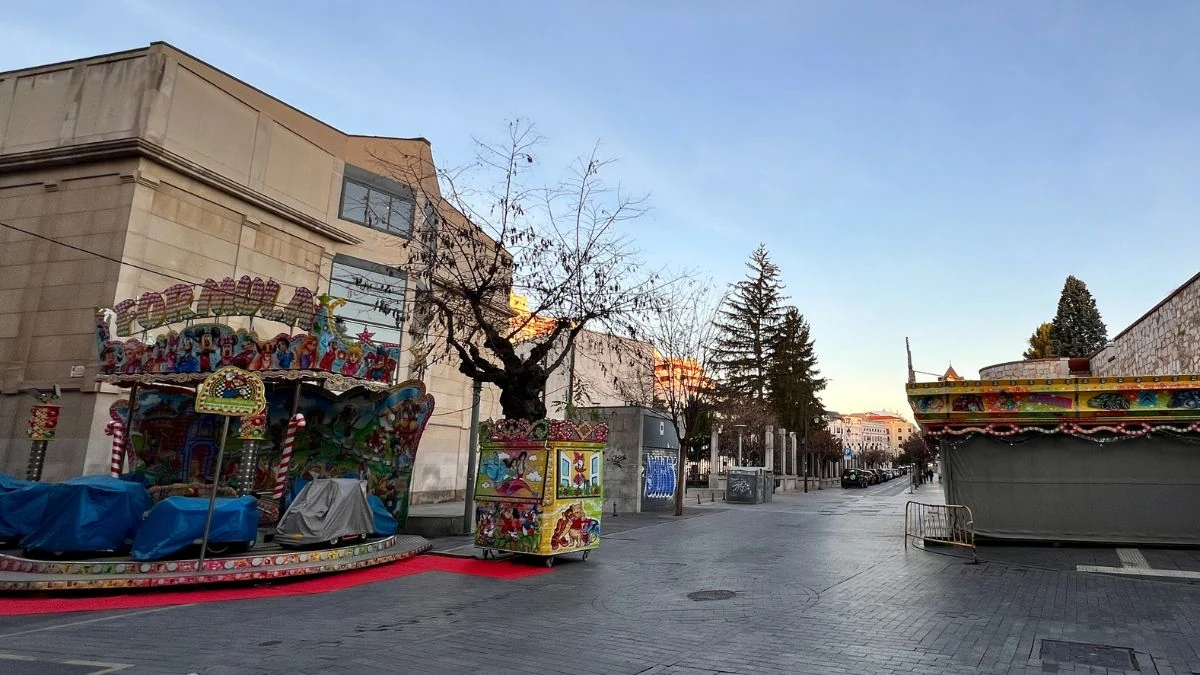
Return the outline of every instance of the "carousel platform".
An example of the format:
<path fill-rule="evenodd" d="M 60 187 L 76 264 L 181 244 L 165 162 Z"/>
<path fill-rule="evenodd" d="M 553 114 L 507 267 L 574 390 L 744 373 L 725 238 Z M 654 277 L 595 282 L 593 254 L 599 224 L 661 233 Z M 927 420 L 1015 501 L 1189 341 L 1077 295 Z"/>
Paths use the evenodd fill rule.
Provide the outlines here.
<path fill-rule="evenodd" d="M 198 561 L 194 559 L 165 560 L 153 562 L 136 562 L 127 557 L 116 556 L 86 560 L 46 560 L 21 557 L 18 551 L 0 552 L 0 592 L 45 591 L 91 591 L 95 590 L 182 587 L 267 581 L 277 579 L 336 573 L 380 565 L 411 557 L 429 550 L 433 544 L 421 536 L 395 535 L 344 547 L 304 550 L 287 549 L 271 544 L 259 546 L 244 554 L 212 557 L 205 560 L 203 571 L 197 569 Z"/>

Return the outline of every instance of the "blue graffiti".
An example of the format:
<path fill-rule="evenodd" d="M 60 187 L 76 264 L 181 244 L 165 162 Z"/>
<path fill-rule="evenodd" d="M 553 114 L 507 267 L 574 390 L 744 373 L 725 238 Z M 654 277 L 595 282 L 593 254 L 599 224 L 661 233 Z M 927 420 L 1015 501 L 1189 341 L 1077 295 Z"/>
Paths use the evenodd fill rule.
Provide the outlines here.
<path fill-rule="evenodd" d="M 675 494 L 677 479 L 676 465 L 674 457 L 662 455 L 649 455 L 647 459 L 647 464 L 645 475 L 644 497 L 651 499 L 659 499 L 671 497 Z"/>

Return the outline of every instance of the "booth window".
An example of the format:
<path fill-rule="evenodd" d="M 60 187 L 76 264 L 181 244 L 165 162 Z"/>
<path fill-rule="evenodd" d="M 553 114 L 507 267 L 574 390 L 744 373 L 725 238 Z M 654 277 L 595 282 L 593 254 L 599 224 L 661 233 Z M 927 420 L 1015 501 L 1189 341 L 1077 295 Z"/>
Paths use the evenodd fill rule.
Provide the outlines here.
<path fill-rule="evenodd" d="M 412 231 L 415 196 L 413 190 L 404 184 L 348 164 L 345 166 L 339 213 L 341 219 L 400 236 L 409 236 Z"/>
<path fill-rule="evenodd" d="M 400 344 L 404 317 L 406 284 L 406 275 L 401 271 L 376 263 L 338 254 L 333 260 L 329 296 L 346 300 L 346 304 L 334 311 L 339 324 L 347 335 L 353 336 L 365 330 L 374 334 L 372 339 L 377 343 Z"/>

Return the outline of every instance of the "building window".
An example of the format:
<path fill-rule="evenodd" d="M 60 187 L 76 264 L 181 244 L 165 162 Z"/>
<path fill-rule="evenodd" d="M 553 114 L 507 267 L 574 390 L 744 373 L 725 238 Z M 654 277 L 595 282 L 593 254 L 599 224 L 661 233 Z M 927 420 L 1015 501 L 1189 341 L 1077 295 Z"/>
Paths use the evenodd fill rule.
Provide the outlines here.
<path fill-rule="evenodd" d="M 347 335 L 356 335 L 364 330 L 374 334 L 372 339 L 377 343 L 400 344 L 404 317 L 406 282 L 404 273 L 383 265 L 339 254 L 335 256 L 332 268 L 329 296 L 346 300 L 346 304 L 334 311 L 339 323 Z"/>
<path fill-rule="evenodd" d="M 341 219 L 400 236 L 408 236 L 412 230 L 415 197 L 412 189 L 403 184 L 346 164 L 339 212 Z"/>

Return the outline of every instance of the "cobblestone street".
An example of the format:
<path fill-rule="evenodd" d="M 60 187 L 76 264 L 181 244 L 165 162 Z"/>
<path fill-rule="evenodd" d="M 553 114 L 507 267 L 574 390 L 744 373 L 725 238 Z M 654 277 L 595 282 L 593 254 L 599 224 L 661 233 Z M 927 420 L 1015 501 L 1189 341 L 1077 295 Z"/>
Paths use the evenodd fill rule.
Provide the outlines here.
<path fill-rule="evenodd" d="M 695 517 L 620 531 L 608 537 L 586 564 L 571 556 L 559 560 L 551 573 L 512 581 L 430 572 L 326 594 L 157 608 L 132 612 L 82 613 L 0 618 L 0 671 L 8 673 L 319 673 L 338 672 L 687 673 L 757 673 L 1200 672 L 1200 590 L 1187 581 L 1079 573 L 1073 564 L 1120 565 L 1114 549 L 981 548 L 979 566 L 959 557 L 902 546 L 902 513 L 908 498 L 936 502 L 938 486 L 924 486 L 911 498 L 903 479 L 862 490 L 829 489 L 809 494 L 777 494 L 770 504 L 736 507 L 720 503 L 689 507 Z M 697 591 L 731 591 L 709 595 L 727 599 L 688 599 Z M 1176 553 L 1176 567 L 1188 566 L 1196 555 Z"/>

